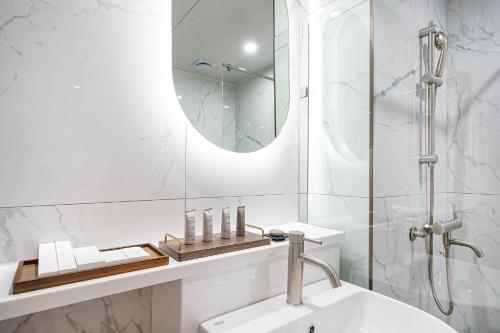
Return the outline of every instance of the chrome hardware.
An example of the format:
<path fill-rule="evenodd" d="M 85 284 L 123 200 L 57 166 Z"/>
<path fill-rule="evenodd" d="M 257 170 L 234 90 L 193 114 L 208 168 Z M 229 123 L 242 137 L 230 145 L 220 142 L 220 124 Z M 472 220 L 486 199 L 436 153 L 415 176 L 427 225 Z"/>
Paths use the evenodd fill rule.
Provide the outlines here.
<path fill-rule="evenodd" d="M 439 224 L 435 224 L 431 226 L 426 226 L 431 229 L 434 234 L 441 235 L 448 233 L 454 230 L 456 230 L 462 227 L 462 223 L 459 219 L 454 219 L 454 220 L 447 222 L 446 222 Z"/>
<path fill-rule="evenodd" d="M 233 70 L 250 75 L 256 77 L 265 79 L 270 81 L 274 81 L 274 78 L 267 76 L 266 75 L 251 71 L 241 67 L 234 66 L 230 64 L 226 63 L 222 63 L 222 67 L 226 68 L 226 69 L 228 72 Z"/>
<path fill-rule="evenodd" d="M 438 161 L 438 156 L 436 155 L 422 155 L 424 156 L 420 156 L 419 161 L 420 164 L 422 164 L 437 163 Z"/>
<path fill-rule="evenodd" d="M 452 314 L 454 307 L 454 303 L 451 290 L 451 273 L 449 259 L 451 245 L 465 246 L 472 249 L 479 258 L 485 254 L 475 245 L 464 241 L 451 239 L 451 231 L 461 228 L 462 224 L 457 218 L 456 212 L 452 221 L 439 224 L 434 224 L 434 201 L 435 191 L 434 186 L 435 172 L 435 165 L 438 161 L 438 157 L 435 153 L 435 119 L 437 88 L 443 84 L 442 77 L 444 73 L 447 50 L 447 37 L 443 32 L 439 31 L 436 25 L 431 21 L 427 26 L 419 31 L 419 40 L 427 38 L 427 57 L 425 74 L 421 77 L 421 81 L 425 83 L 427 100 L 426 109 L 427 127 L 426 125 L 427 146 L 424 153 L 419 159 L 419 164 L 427 164 L 428 170 L 428 186 L 427 197 L 428 201 L 427 222 L 419 231 L 416 227 L 412 227 L 409 232 L 409 237 L 412 242 L 419 238 L 425 238 L 429 237 L 427 252 L 428 266 L 428 275 L 431 291 L 436 304 L 440 311 L 447 316 Z M 444 253 L 446 270 L 448 297 L 448 307 L 446 308 L 442 305 L 437 295 L 434 284 L 433 262 L 434 254 L 434 234 L 443 236 Z M 436 68 L 434 68 L 434 49 L 440 51 L 439 57 Z M 422 40 L 419 45 L 422 47 Z"/>
<path fill-rule="evenodd" d="M 462 240 L 454 239 L 451 238 L 451 234 L 452 233 L 448 232 L 443 234 L 443 241 L 444 247 L 448 249 L 453 245 L 466 247 L 472 250 L 478 258 L 484 257 L 484 253 L 481 249 L 481 248 L 474 244 L 474 243 Z"/>
<path fill-rule="evenodd" d="M 446 310 L 442 305 L 437 296 L 434 285 L 433 260 L 433 247 L 434 201 L 435 191 L 434 187 L 435 171 L 435 166 L 438 160 L 435 151 L 435 118 L 437 89 L 441 85 L 446 53 L 446 37 L 443 32 L 438 32 L 437 27 L 431 20 L 426 28 L 419 30 L 420 47 L 423 48 L 422 39 L 427 38 L 427 57 L 425 73 L 420 80 L 426 85 L 426 115 L 427 123 L 426 127 L 427 145 L 425 152 L 419 159 L 419 163 L 426 163 L 428 168 L 428 190 L 426 194 L 428 200 L 427 223 L 419 232 L 414 226 L 410 231 L 410 240 L 413 241 L 418 237 L 424 238 L 429 237 L 427 254 L 428 264 L 428 276 L 433 297 L 438 308 L 443 314 L 448 315 L 452 313 L 454 305 L 451 292 L 451 276 L 449 262 L 449 249 L 445 248 L 445 256 L 449 306 Z M 435 48 L 441 51 L 437 68 L 434 70 L 434 54 Z"/>
<path fill-rule="evenodd" d="M 305 98 L 309 96 L 309 90 L 308 86 L 301 86 L 300 88 L 300 92 L 299 97 L 301 98 Z"/>
<path fill-rule="evenodd" d="M 434 33 L 437 32 L 437 28 L 436 27 L 433 23 L 432 20 L 427 27 L 420 30 L 419 33 L 419 37 L 422 38 L 429 36 L 429 35 Z"/>
<path fill-rule="evenodd" d="M 293 305 L 298 305 L 302 304 L 303 267 L 305 262 L 315 267 L 320 268 L 325 272 L 333 289 L 341 286 L 341 282 L 334 268 L 328 263 L 322 260 L 306 254 L 304 254 L 304 241 L 311 242 L 317 244 L 322 244 L 322 241 L 319 241 L 305 238 L 303 232 L 297 231 L 289 231 L 289 246 L 288 269 L 287 294 L 287 303 Z"/>
<path fill-rule="evenodd" d="M 324 243 L 320 240 L 316 240 L 310 239 L 304 237 L 304 241 L 310 242 L 316 244 L 321 245 Z"/>
<path fill-rule="evenodd" d="M 409 237 L 411 241 L 415 241 L 418 238 L 427 238 L 430 234 L 443 235 L 443 244 L 446 249 L 448 249 L 453 245 L 461 246 L 466 247 L 472 250 L 476 255 L 479 258 L 484 256 L 484 253 L 478 246 L 471 242 L 451 238 L 451 232 L 461 228 L 463 224 L 460 220 L 456 218 L 456 211 L 454 214 L 454 219 L 450 221 L 431 225 L 425 224 L 420 231 L 415 227 L 411 227 L 410 230 Z"/>
<path fill-rule="evenodd" d="M 425 238 L 430 237 L 429 259 L 428 264 L 428 271 L 431 289 L 433 296 L 436 295 L 434 284 L 434 277 L 432 273 L 433 260 L 431 247 L 433 246 L 433 234 L 442 235 L 444 248 L 448 290 L 449 296 L 449 306 L 445 310 L 439 301 L 436 296 L 435 298 L 436 303 L 442 314 L 449 315 L 453 312 L 454 306 L 454 302 L 451 296 L 451 277 L 449 259 L 451 245 L 453 245 L 466 247 L 472 250 L 478 258 L 484 257 L 484 252 L 476 245 L 470 242 L 451 238 L 451 232 L 462 227 L 462 222 L 457 217 L 457 212 L 454 210 L 453 220 L 437 224 L 426 224 L 419 230 L 415 227 L 410 227 L 409 237 L 411 241 L 415 241 L 418 238 Z"/>
<path fill-rule="evenodd" d="M 420 232 L 417 228 L 418 227 L 411 227 L 410 229 L 409 236 L 410 240 L 413 241 L 414 241 L 418 238 L 425 238 L 428 236 L 428 232 L 424 229 L 423 228 Z"/>
<path fill-rule="evenodd" d="M 443 81 L 442 79 L 434 75 L 427 73 L 422 76 L 422 81 L 427 84 L 432 84 L 438 87 L 442 85 Z"/>

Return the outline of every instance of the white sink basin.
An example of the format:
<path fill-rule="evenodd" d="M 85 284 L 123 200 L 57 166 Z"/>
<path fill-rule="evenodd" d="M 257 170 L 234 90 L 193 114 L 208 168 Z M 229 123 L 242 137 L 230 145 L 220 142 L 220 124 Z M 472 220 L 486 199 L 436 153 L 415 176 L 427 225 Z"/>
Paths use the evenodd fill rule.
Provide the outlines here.
<path fill-rule="evenodd" d="M 304 305 L 297 307 L 287 305 L 285 301 L 287 295 L 281 295 L 246 307 L 210 320 L 201 325 L 201 332 L 206 333 L 224 332 L 239 333 L 286 333 L 354 333 L 404 333 L 457 333 L 452 328 L 438 319 L 418 309 L 387 297 L 344 282 L 342 288 L 332 289 L 326 280 L 311 285 L 304 288 Z"/>

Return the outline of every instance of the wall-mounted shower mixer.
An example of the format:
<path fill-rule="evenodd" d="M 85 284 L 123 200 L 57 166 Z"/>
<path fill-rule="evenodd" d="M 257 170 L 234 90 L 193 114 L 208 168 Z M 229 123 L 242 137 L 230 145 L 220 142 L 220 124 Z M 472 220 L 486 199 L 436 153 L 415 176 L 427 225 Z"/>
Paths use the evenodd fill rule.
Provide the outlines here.
<path fill-rule="evenodd" d="M 462 222 L 457 218 L 457 214 L 458 213 L 454 212 L 454 218 L 450 221 L 432 225 L 426 224 L 419 230 L 415 227 L 410 228 L 410 232 L 409 237 L 411 241 L 415 241 L 418 238 L 427 238 L 431 234 L 442 235 L 443 239 L 443 246 L 449 249 L 453 245 L 466 247 L 470 249 L 475 253 L 478 258 L 483 257 L 484 255 L 483 251 L 476 245 L 470 242 L 465 241 L 451 238 L 451 232 L 458 229 L 462 228 Z"/>
<path fill-rule="evenodd" d="M 439 235 L 444 235 L 445 233 L 449 233 L 454 230 L 458 229 L 462 227 L 462 222 L 456 218 L 456 212 L 454 212 L 454 219 L 450 221 L 439 224 L 426 224 L 419 230 L 415 227 L 410 228 L 410 234 L 409 236 L 412 241 L 416 240 L 418 237 L 422 238 L 426 238 L 431 233 Z"/>
<path fill-rule="evenodd" d="M 485 255 L 478 246 L 472 243 L 463 240 L 453 239 L 451 236 L 451 232 L 462 227 L 462 222 L 457 217 L 456 211 L 455 210 L 453 220 L 437 224 L 426 224 L 419 230 L 415 227 L 410 228 L 409 237 L 411 241 L 415 241 L 418 238 L 430 238 L 428 252 L 428 276 L 433 297 L 439 310 L 445 315 L 449 315 L 453 312 L 454 304 L 451 288 L 451 276 L 449 260 L 450 248 L 453 245 L 466 247 L 470 249 L 475 253 L 477 257 L 482 257 Z M 433 264 L 433 234 L 438 235 L 442 235 L 446 268 L 447 283 L 449 302 L 448 308 L 446 309 L 442 306 L 436 295 L 434 283 Z"/>

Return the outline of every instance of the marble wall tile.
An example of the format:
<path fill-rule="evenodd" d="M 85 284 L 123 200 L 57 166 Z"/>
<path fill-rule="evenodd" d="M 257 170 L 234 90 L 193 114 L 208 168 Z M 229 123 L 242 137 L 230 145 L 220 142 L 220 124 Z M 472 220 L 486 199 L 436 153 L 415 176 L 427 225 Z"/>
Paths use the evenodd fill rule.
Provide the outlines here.
<path fill-rule="evenodd" d="M 497 255 L 500 251 L 500 213 L 498 209 L 500 206 L 500 195 L 464 194 L 453 193 L 448 196 L 449 205 L 455 206 L 457 210 L 458 216 L 463 222 L 462 228 L 453 233 L 453 237 L 470 241 L 480 246 L 483 251 L 486 255 L 476 262 L 483 267 L 489 267 L 500 271 L 500 262 Z M 474 263 L 476 258 L 472 251 L 466 248 L 454 247 L 454 258 Z"/>
<path fill-rule="evenodd" d="M 465 1 L 448 1 L 448 11 L 449 57 L 447 69 L 449 73 L 447 94 L 448 98 L 449 135 L 447 151 L 449 160 L 448 175 L 450 186 L 449 191 L 456 192 L 500 194 L 500 153 L 493 143 L 500 141 L 500 120 L 499 113 L 500 97 L 497 92 L 500 87 L 500 38 L 497 34 L 500 4 L 494 1 L 480 1 L 473 3 Z"/>
<path fill-rule="evenodd" d="M 289 114 L 289 118 L 281 134 L 271 144 L 260 150 L 249 154 L 234 153 L 222 149 L 214 145 L 200 149 L 205 138 L 190 125 L 188 125 L 186 171 L 186 194 L 187 198 L 206 197 L 215 197 L 270 194 L 298 193 L 298 164 L 299 152 L 298 131 L 295 127 L 292 133 L 287 127 L 297 121 L 297 114 Z"/>
<path fill-rule="evenodd" d="M 247 221 L 253 224 L 262 225 L 272 225 L 289 223 L 298 221 L 299 199 L 299 195 L 294 193 L 290 194 L 255 196 L 244 196 L 239 198 L 239 205 L 247 205 Z"/>
<path fill-rule="evenodd" d="M 88 301 L 7 320 L 0 322 L 0 331 L 4 333 L 43 333 L 47 332 L 56 333 L 82 332 L 95 333 L 113 332 L 128 333 L 146 333 L 151 332 L 151 310 L 152 288 L 143 288 L 94 300 Z"/>
<path fill-rule="evenodd" d="M 369 41 L 369 3 L 366 1 L 340 13 L 335 3 L 312 15 L 310 19 L 310 38 L 309 49 L 311 60 L 310 64 L 309 133 L 309 193 L 368 197 L 368 176 L 369 84 L 368 80 L 369 66 L 369 51 L 366 47 Z"/>
<path fill-rule="evenodd" d="M 299 115 L 300 89 L 299 84 L 300 62 L 300 22 L 301 8 L 293 1 L 288 1 L 289 16 L 290 68 L 290 104 L 286 122 L 277 138 L 264 148 L 250 154 L 240 154 L 223 150 L 214 145 L 207 145 L 203 137 L 191 124 L 187 124 L 186 173 L 186 194 L 187 198 L 237 196 L 271 194 L 283 194 L 298 193 L 299 152 L 300 148 L 299 133 Z"/>
<path fill-rule="evenodd" d="M 420 155 L 424 155 L 426 150 L 425 117 L 425 107 L 421 107 L 419 99 L 414 92 L 381 97 L 376 99 L 374 105 L 375 110 L 374 129 L 374 151 L 373 155 L 374 161 L 374 196 L 378 197 L 417 194 L 422 194 L 426 192 L 429 169 L 426 165 L 421 165 L 418 161 Z M 446 114 L 444 105 L 440 102 L 436 109 L 436 139 L 435 150 L 440 160 L 435 167 L 435 192 L 447 192 L 447 161 L 446 157 L 447 139 Z M 441 90 L 439 97 L 443 102 L 446 98 L 445 90 Z"/>
<path fill-rule="evenodd" d="M 345 232 L 345 240 L 341 243 L 340 275 L 342 279 L 361 286 L 368 287 L 368 262 L 369 258 L 368 235 L 369 230 L 368 221 L 368 198 L 358 197 L 351 197 L 327 195 L 309 194 L 308 199 L 308 220 L 311 224 L 323 227 L 337 230 L 341 230 Z"/>
<path fill-rule="evenodd" d="M 1 261 L 7 261 L 33 255 L 36 241 L 53 237 L 69 237 L 76 245 L 91 242 L 103 246 L 114 245 L 118 232 L 122 243 L 132 238 L 149 239 L 157 232 L 155 222 L 151 222 L 153 232 L 138 230 L 131 216 L 144 221 L 169 221 L 168 228 L 173 232 L 181 231 L 183 202 L 186 197 L 251 196 L 275 194 L 294 199 L 298 191 L 298 160 L 299 156 L 298 105 L 299 88 L 292 89 L 289 117 L 280 136 L 268 147 L 254 154 L 238 154 L 220 149 L 201 136 L 186 118 L 177 98 L 172 79 L 171 59 L 170 2 L 106 2 L 92 3 L 77 1 L 66 6 L 52 1 L 17 1 L 2 4 L 2 29 L 0 33 L 1 80 L 0 108 L 1 150 L 3 154 L 0 164 L 0 206 L 2 210 Z M 290 60 L 292 85 L 298 81 L 299 63 L 298 57 L 300 30 L 296 16 L 301 9 L 290 0 L 291 49 Z M 290 219 L 298 211 L 285 204 L 283 219 Z M 127 38 L 116 37 L 118 31 Z M 24 228 L 30 232 L 23 237 Z M 279 216 L 273 213 L 268 220 Z M 162 199 L 180 199 L 167 202 Z"/>
<path fill-rule="evenodd" d="M 413 242 L 409 241 L 409 229 L 414 226 L 419 227 L 426 223 L 427 219 L 426 195 L 409 195 L 380 198 L 374 198 L 373 251 L 373 290 L 422 309 L 428 311 L 432 298 L 429 288 L 427 270 L 427 242 L 420 239 Z M 436 194 L 436 203 L 435 217 L 436 221 L 447 218 L 450 214 L 450 208 L 447 201 L 447 193 Z M 436 262 L 442 259 L 443 248 L 440 237 L 436 237 L 434 243 L 435 258 Z M 435 262 L 435 274 L 438 275 L 443 272 L 444 264 L 441 260 L 440 264 Z"/>
<path fill-rule="evenodd" d="M 311 3 L 309 21 L 309 79 L 310 85 L 308 130 L 308 184 L 307 216 L 309 223 L 320 226 L 345 231 L 345 238 L 341 249 L 340 274 L 342 279 L 368 288 L 368 210 L 369 144 L 368 140 L 369 126 L 369 50 L 366 46 L 369 42 L 369 1 L 326 2 Z"/>
<path fill-rule="evenodd" d="M 485 257 L 477 259 L 469 249 L 454 247 L 452 254 L 455 259 L 453 289 L 456 301 L 456 310 L 452 316 L 445 318 L 434 309 L 435 314 L 458 329 L 467 332 L 494 332 L 500 325 L 499 316 L 500 310 L 498 285 L 500 285 L 498 258 L 500 240 L 498 216 L 500 185 L 498 174 L 500 159 L 495 144 L 499 140 L 498 131 L 500 122 L 498 106 L 500 100 L 496 92 L 500 86 L 500 56 L 499 39 L 495 32 L 498 28 L 498 22 L 500 6 L 499 2 L 482 0 L 477 2 L 447 1 L 447 29 L 449 40 L 449 53 L 447 69 L 449 73 L 447 89 L 448 101 L 448 143 L 447 150 L 448 168 L 447 173 L 448 179 L 449 203 L 457 209 L 459 218 L 463 221 L 463 228 L 454 233 L 454 237 L 474 242 L 486 253 Z"/>
<path fill-rule="evenodd" d="M 426 217 L 421 196 L 400 196 L 398 197 L 374 198 L 373 252 L 373 290 L 420 308 L 426 310 L 428 309 L 428 300 L 423 297 L 428 287 L 425 260 L 425 242 L 409 242 L 408 233 L 410 227 L 425 223 Z"/>
<path fill-rule="evenodd" d="M 217 80 L 203 76 L 185 72 L 173 69 L 173 76 L 177 97 L 182 108 L 187 117 L 193 126 L 204 135 L 204 137 L 215 144 L 232 151 L 236 150 L 236 122 L 235 105 L 236 101 L 235 88 L 233 85 Z"/>
<path fill-rule="evenodd" d="M 413 91 L 408 93 L 381 97 L 375 100 L 374 138 L 373 169 L 374 195 L 378 197 L 411 194 L 419 194 L 425 186 L 426 176 L 426 168 L 420 166 L 418 160 L 420 153 L 420 136 L 424 134 L 419 130 L 422 119 L 418 101 Z"/>
<path fill-rule="evenodd" d="M 479 246 L 486 255 L 478 259 L 470 249 L 456 246 L 452 246 L 451 253 L 452 280 L 453 292 L 456 308 L 453 314 L 449 317 L 442 315 L 433 304 L 430 308 L 430 312 L 460 331 L 477 333 L 488 332 L 495 332 L 500 325 L 500 305 L 498 301 L 500 297 L 500 266 L 498 258 L 500 251 L 500 229 L 498 208 L 500 204 L 500 195 L 466 194 L 453 193 L 448 195 L 449 205 L 456 207 L 458 216 L 464 227 L 452 233 L 454 238 L 470 241 Z M 442 269 L 436 275 L 436 282 L 444 285 L 446 279 Z M 445 265 L 442 260 L 435 263 L 437 267 Z"/>
<path fill-rule="evenodd" d="M 235 90 L 236 102 L 235 106 L 237 117 L 236 131 L 237 143 L 237 151 L 242 152 L 254 151 L 262 148 L 274 140 L 275 136 L 275 93 L 274 82 L 259 78 L 250 78 L 238 84 Z M 270 77 L 274 77 L 274 70 L 268 70 L 263 73 Z"/>
<path fill-rule="evenodd" d="M 102 247 L 159 240 L 166 229 L 176 234 L 182 234 L 184 208 L 247 204 L 249 221 L 269 222 L 296 221 L 298 215 L 299 143 L 299 124 L 298 120 L 300 55 L 300 14 L 303 9 L 295 0 L 288 1 L 290 20 L 290 109 L 281 134 L 271 145 L 253 154 L 239 154 L 223 150 L 201 136 L 187 119 L 178 100 L 172 79 L 171 58 L 171 1 L 75 1 L 63 3 L 59 1 L 4 1 L 0 6 L 0 191 L 0 262 L 36 257 L 36 244 L 42 240 L 70 239 L 74 246 L 95 245 Z M 144 289 L 10 320 L 0 323 L 1 332 L 151 332 L 150 289 Z M 223 199 L 215 198 L 222 195 L 236 197 Z"/>
<path fill-rule="evenodd" d="M 498 287 L 500 284 L 500 275 L 498 270 L 483 266 L 477 262 L 473 262 L 458 260 L 451 260 L 453 275 L 452 283 L 455 308 L 451 316 L 442 315 L 432 301 L 429 312 L 450 325 L 460 332 L 483 333 L 492 333 L 497 332 L 500 324 L 500 306 L 498 302 L 500 295 Z M 436 280 L 438 285 L 445 286 L 444 273 L 441 271 Z M 444 261 L 436 261 L 436 265 L 444 265 Z M 445 299 L 444 293 L 442 291 L 443 299 Z"/>
<path fill-rule="evenodd" d="M 0 208 L 0 262 L 4 262 L 36 258 L 39 242 L 59 240 L 70 240 L 74 247 L 80 246 L 95 245 L 101 248 L 111 247 L 144 242 L 153 242 L 161 240 L 165 231 L 181 234 L 184 224 L 184 199 L 180 200 L 163 200 L 70 205 L 62 205 L 10 208 Z"/>
<path fill-rule="evenodd" d="M 405 0 L 379 0 L 374 2 L 375 25 L 374 29 L 375 41 L 375 73 L 374 92 L 375 98 L 415 91 L 420 76 L 419 43 L 418 31 L 428 25 L 429 21 L 433 21 L 439 26 L 444 27 L 446 23 L 446 0 L 419 1 Z"/>
<path fill-rule="evenodd" d="M 167 3 L 150 1 L 138 3 L 131 1 L 121 3 L 75 1 L 68 5 L 53 1 L 8 1 L 2 3 L 2 23 L 0 51 L 1 64 L 0 71 L 0 149 L 2 156 L 0 163 L 0 206 L 13 206 L 184 197 L 184 119 L 171 86 L 170 49 L 167 38 L 157 31 L 169 31 L 169 9 Z"/>
<path fill-rule="evenodd" d="M 298 214 L 298 194 L 285 194 L 281 195 L 265 195 L 234 197 L 204 198 L 190 199 L 186 199 L 186 209 L 196 209 L 196 214 L 197 224 L 196 222 L 197 233 L 201 234 L 203 217 L 203 209 L 212 208 L 214 233 L 220 232 L 221 228 L 221 212 L 222 208 L 229 207 L 231 212 L 231 226 L 232 230 L 236 230 L 236 221 L 237 207 L 242 206 L 246 206 L 246 222 L 252 224 L 260 226 L 265 225 L 272 225 L 296 222 Z"/>
<path fill-rule="evenodd" d="M 374 195 L 379 197 L 425 193 L 428 167 L 419 165 L 418 157 L 426 152 L 426 111 L 425 90 L 421 89 L 420 76 L 425 73 L 425 61 L 420 54 L 421 43 L 426 45 L 427 39 L 419 40 L 418 31 L 426 26 L 432 20 L 442 27 L 446 22 L 445 0 L 423 2 L 382 0 L 375 2 L 374 93 Z M 446 141 L 447 137 L 446 116 L 446 85 L 442 85 L 437 92 L 436 121 L 436 154 L 441 158 L 436 167 L 436 192 L 444 192 L 446 188 L 445 176 L 446 164 Z"/>

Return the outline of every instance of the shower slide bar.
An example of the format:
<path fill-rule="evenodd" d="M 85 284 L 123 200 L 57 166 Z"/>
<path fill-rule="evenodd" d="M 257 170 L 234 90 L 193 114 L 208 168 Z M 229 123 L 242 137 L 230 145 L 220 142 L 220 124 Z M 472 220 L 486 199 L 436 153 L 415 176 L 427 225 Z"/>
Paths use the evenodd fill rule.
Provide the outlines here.
<path fill-rule="evenodd" d="M 457 213 L 454 208 L 453 220 L 437 224 L 434 223 L 435 187 L 435 166 L 438 161 L 438 157 L 435 152 L 435 121 L 437 88 L 442 85 L 442 80 L 447 50 L 447 39 L 445 34 L 437 29 L 436 25 L 431 21 L 428 26 L 419 31 L 419 40 L 427 39 L 427 51 L 426 72 L 420 79 L 426 84 L 427 92 L 426 114 L 427 126 L 426 131 L 427 139 L 426 141 L 427 145 L 425 153 L 419 157 L 419 164 L 427 164 L 428 169 L 427 212 L 426 216 L 427 222 L 420 230 L 416 227 L 411 228 L 409 234 L 410 241 L 414 241 L 418 238 L 429 238 L 427 246 L 428 268 L 428 277 L 432 295 L 436 305 L 441 312 L 446 315 L 451 315 L 454 309 L 454 302 L 452 292 L 452 275 L 450 267 L 450 248 L 452 245 L 470 248 L 475 253 L 477 257 L 482 257 L 484 254 L 479 247 L 470 242 L 451 238 L 451 232 L 462 227 L 462 223 L 457 217 Z M 446 284 L 448 296 L 448 306 L 445 308 L 438 297 L 435 287 L 433 262 L 434 258 L 434 235 L 442 235 L 443 241 L 446 276 Z M 435 69 L 434 68 L 434 48 L 441 52 Z"/>

